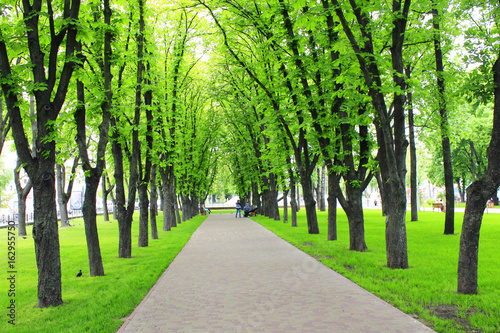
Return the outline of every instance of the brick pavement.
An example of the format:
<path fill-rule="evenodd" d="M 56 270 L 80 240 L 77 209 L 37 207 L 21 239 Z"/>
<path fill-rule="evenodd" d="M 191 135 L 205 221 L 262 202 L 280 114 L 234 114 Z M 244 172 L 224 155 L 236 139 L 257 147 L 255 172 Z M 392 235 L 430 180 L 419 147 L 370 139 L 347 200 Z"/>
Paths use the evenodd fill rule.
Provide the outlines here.
<path fill-rule="evenodd" d="M 434 332 L 429 328 L 360 287 L 281 239 L 255 222 L 245 218 L 237 219 L 231 214 L 215 214 L 207 218 L 141 303 L 127 319 L 118 332 L 336 332 Z"/>

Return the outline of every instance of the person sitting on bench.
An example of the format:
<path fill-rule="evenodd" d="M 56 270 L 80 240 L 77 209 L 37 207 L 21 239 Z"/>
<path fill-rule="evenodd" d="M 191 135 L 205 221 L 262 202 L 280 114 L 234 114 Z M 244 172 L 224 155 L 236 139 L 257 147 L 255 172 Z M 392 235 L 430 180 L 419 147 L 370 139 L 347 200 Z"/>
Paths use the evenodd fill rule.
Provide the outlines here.
<path fill-rule="evenodd" d="M 250 207 L 246 205 L 243 209 L 244 211 L 244 217 L 248 217 L 249 215 L 257 210 L 257 206 L 253 206 L 255 207 L 252 209 L 250 209 Z M 255 215 L 254 213 L 253 215 Z"/>
<path fill-rule="evenodd" d="M 250 207 L 247 205 L 246 205 L 243 207 L 244 217 L 248 217 L 250 212 Z"/>

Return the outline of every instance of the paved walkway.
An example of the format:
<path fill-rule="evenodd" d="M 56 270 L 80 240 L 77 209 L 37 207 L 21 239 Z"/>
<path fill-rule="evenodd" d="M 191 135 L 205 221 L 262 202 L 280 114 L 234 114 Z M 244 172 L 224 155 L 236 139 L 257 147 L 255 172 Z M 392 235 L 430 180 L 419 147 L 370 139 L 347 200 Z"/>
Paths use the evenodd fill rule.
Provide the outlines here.
<path fill-rule="evenodd" d="M 429 328 L 343 277 L 305 253 L 292 246 L 258 224 L 246 218 L 237 219 L 231 214 L 214 214 L 207 218 L 141 303 L 128 318 L 118 332 L 309 332 L 405 332 L 433 332 Z"/>

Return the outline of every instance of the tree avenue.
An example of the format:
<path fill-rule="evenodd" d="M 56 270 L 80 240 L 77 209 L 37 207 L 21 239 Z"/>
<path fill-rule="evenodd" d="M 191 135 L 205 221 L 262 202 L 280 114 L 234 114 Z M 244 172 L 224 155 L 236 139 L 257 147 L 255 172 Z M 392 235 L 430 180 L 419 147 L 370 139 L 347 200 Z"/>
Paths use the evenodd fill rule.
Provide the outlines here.
<path fill-rule="evenodd" d="M 477 294 L 477 263 L 480 225 L 486 201 L 495 196 L 500 185 L 500 73 L 499 22 L 500 1 L 439 0 L 405 1 L 272 1 L 208 0 L 163 2 L 106 0 L 78 1 L 25 0 L 0 7 L 0 66 L 3 95 L 0 124 L 0 147 L 11 134 L 19 160 L 15 173 L 21 210 L 31 187 L 34 194 L 34 237 L 38 274 L 38 307 L 62 305 L 58 225 L 56 206 L 56 162 L 62 217 L 70 195 L 73 176 L 65 190 L 64 160 L 73 161 L 75 170 L 80 165 L 86 179 L 83 212 L 91 277 L 104 275 L 96 220 L 98 184 L 102 187 L 104 207 L 110 194 L 119 231 L 118 258 L 132 258 L 132 222 L 137 200 L 140 212 L 138 247 L 148 246 L 150 238 L 161 239 L 156 220 L 158 197 L 164 214 L 163 231 L 168 231 L 199 213 L 221 178 L 226 178 L 244 204 L 255 205 L 262 214 L 281 221 L 278 200 L 285 202 L 283 222 L 287 222 L 290 201 L 292 226 L 297 226 L 296 214 L 303 199 L 309 234 L 320 234 L 314 184 L 328 179 L 328 240 L 336 240 L 337 200 L 348 215 L 350 251 L 366 251 L 362 195 L 376 177 L 386 219 L 385 230 L 387 267 L 395 269 L 409 269 L 406 234 L 407 150 L 410 146 L 412 219 L 417 222 L 418 166 L 424 163 L 432 181 L 446 186 L 445 234 L 453 234 L 454 181 L 467 204 L 462 230 L 458 271 L 458 292 Z M 416 160 L 422 146 L 433 155 L 425 161 Z M 30 182 L 22 187 L 18 176 L 23 168 Z M 452 18 L 463 23 L 451 27 Z"/>

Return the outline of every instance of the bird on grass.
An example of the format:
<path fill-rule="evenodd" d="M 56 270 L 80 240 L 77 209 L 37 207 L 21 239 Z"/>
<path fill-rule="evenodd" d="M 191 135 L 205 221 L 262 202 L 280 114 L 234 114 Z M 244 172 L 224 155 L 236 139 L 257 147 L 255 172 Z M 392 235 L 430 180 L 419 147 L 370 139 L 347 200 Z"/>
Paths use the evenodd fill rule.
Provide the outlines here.
<path fill-rule="evenodd" d="M 83 271 L 79 270 L 78 274 L 75 276 L 78 277 L 82 276 L 82 272 Z"/>

